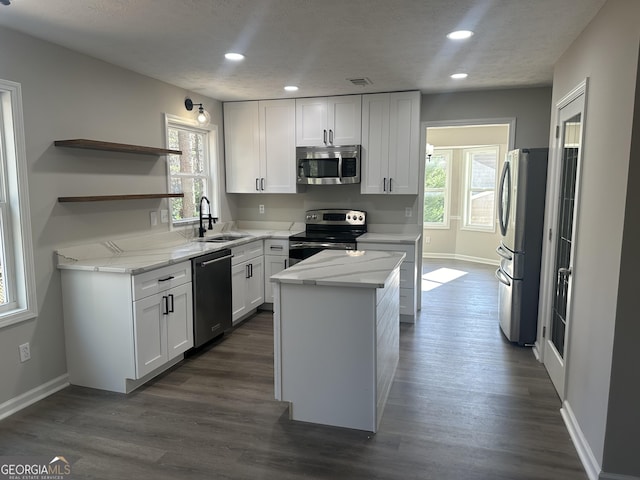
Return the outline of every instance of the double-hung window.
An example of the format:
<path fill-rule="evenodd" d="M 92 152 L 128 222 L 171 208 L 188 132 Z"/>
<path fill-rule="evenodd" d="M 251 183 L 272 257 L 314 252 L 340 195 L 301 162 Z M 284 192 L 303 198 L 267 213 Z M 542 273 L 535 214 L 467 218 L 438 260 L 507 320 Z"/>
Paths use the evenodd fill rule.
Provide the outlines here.
<path fill-rule="evenodd" d="M 463 154 L 465 161 L 465 193 L 464 228 L 472 230 L 495 231 L 495 198 L 498 164 L 499 147 L 497 145 L 464 149 Z"/>
<path fill-rule="evenodd" d="M 37 313 L 37 305 L 35 289 L 35 278 L 29 212 L 25 145 L 21 98 L 21 89 L 18 83 L 0 80 L 0 326 L 4 326 L 35 317 Z"/>
<path fill-rule="evenodd" d="M 449 228 L 450 195 L 451 169 L 453 151 L 449 149 L 436 149 L 429 159 L 425 162 L 425 183 L 423 228 Z"/>
<path fill-rule="evenodd" d="M 216 150 L 215 142 L 217 141 L 216 130 L 206 130 L 195 126 L 186 121 L 167 115 L 167 148 L 181 150 L 183 155 L 168 155 L 168 171 L 169 193 L 184 193 L 184 198 L 174 198 L 170 200 L 171 220 L 174 226 L 196 222 L 199 218 L 201 198 L 205 195 L 211 204 L 211 212 L 207 211 L 209 205 L 203 201 L 203 213 L 217 217 L 217 202 L 218 194 L 216 186 L 215 168 L 215 158 L 212 158 Z"/>

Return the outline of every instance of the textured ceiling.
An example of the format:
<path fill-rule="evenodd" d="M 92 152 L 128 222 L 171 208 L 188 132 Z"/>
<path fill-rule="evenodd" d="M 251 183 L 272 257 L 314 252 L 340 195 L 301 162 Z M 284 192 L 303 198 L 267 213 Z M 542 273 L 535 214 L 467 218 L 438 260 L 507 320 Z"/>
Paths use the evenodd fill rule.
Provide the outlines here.
<path fill-rule="evenodd" d="M 551 85 L 554 63 L 594 16 L 606 0 L 45 0 L 11 0 L 11 6 L 0 6 L 0 25 L 15 29 L 126 68 L 220 100 L 235 100 L 330 95 L 416 89 L 427 92 Z M 454 29 L 472 29 L 476 34 L 469 40 L 455 43 L 444 36 Z M 230 63 L 222 56 L 229 51 L 245 53 L 246 59 L 240 63 Z M 374 83 L 366 87 L 354 86 L 346 79 L 368 77 Z M 301 89 L 293 95 L 283 92 L 283 85 L 298 84 Z M 468 79 L 453 81 L 448 75 L 459 71 L 468 72 Z"/>

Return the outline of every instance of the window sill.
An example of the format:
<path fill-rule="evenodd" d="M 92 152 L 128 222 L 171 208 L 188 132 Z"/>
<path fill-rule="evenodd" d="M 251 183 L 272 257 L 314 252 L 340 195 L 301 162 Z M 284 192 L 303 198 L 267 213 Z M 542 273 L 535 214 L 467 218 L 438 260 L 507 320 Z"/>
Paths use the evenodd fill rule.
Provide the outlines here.
<path fill-rule="evenodd" d="M 2 314 L 0 314 L 0 329 L 13 325 L 36 318 L 38 314 L 37 309 L 33 308 L 29 309 L 22 309 L 18 308 Z"/>

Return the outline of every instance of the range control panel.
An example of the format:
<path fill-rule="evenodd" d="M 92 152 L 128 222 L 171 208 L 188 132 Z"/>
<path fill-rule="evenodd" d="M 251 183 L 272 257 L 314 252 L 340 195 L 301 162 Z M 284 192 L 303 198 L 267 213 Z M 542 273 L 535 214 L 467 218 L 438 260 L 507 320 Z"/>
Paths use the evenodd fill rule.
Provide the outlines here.
<path fill-rule="evenodd" d="M 315 210 L 310 210 L 306 212 L 305 220 L 307 225 L 366 225 L 366 212 L 364 211 L 341 209 L 317 209 Z"/>

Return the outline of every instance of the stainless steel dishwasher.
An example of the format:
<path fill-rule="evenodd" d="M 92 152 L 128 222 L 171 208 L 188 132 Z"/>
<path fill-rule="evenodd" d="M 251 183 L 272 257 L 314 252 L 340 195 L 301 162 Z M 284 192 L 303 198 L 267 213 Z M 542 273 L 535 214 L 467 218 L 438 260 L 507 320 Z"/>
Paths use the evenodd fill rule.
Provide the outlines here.
<path fill-rule="evenodd" d="M 192 266 L 194 333 L 194 347 L 198 347 L 212 339 L 222 334 L 232 326 L 232 308 L 231 303 L 232 299 L 231 282 L 231 249 L 225 249 L 196 257 L 192 259 Z"/>

